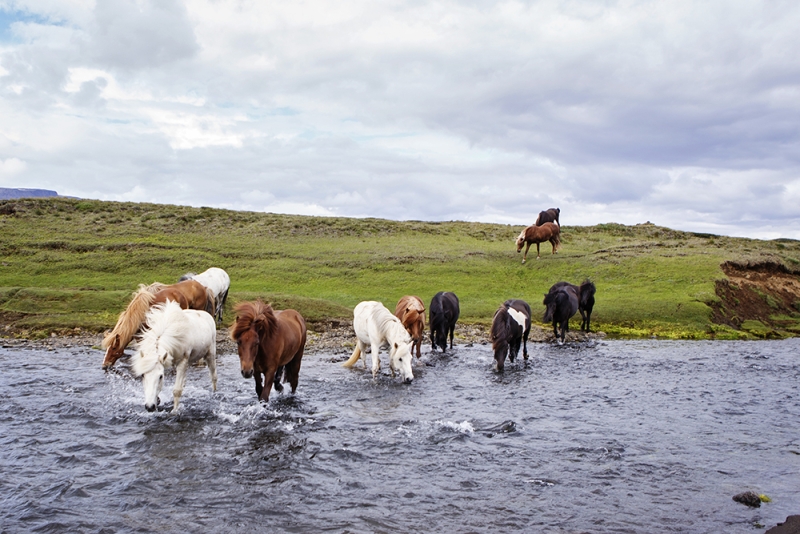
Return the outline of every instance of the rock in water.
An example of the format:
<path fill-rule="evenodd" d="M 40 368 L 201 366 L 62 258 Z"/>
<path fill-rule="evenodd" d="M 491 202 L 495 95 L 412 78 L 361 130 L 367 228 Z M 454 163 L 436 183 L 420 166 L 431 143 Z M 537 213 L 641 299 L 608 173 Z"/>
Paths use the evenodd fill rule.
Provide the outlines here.
<path fill-rule="evenodd" d="M 747 491 L 733 496 L 733 500 L 751 507 L 760 507 L 761 501 L 759 495 L 751 491 Z"/>

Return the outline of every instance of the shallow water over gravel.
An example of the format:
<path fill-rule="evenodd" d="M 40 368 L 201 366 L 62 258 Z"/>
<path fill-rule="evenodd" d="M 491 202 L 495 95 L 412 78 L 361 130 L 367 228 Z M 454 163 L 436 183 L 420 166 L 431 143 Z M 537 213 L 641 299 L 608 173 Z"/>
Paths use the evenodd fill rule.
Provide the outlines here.
<path fill-rule="evenodd" d="M 50 351 L 0 349 L 0 531 L 75 532 L 161 531 L 393 532 L 762 532 L 800 509 L 800 340 L 762 342 L 603 341 L 589 344 L 531 345 L 531 363 L 507 364 L 504 375 L 493 374 L 489 346 L 461 347 L 446 355 L 425 352 L 410 386 L 384 375 L 375 380 L 359 366 L 351 371 L 334 362 L 343 356 L 306 355 L 296 396 L 273 393 L 268 406 L 258 405 L 252 381 L 240 377 L 236 354 L 218 355 L 219 391 L 212 395 L 207 369 L 191 368 L 179 413 L 144 411 L 141 384 L 130 376 L 125 360 L 113 374 L 100 371 L 101 352 L 88 349 Z M 769 495 L 774 501 L 754 510 L 732 501 L 732 495 L 748 490 Z M 171 376 L 161 394 L 162 408 L 171 409 Z"/>

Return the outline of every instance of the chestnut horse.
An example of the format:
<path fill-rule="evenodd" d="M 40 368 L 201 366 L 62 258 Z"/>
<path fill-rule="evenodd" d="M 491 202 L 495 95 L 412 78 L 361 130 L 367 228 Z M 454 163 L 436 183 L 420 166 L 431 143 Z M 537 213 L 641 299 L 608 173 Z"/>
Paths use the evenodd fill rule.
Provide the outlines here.
<path fill-rule="evenodd" d="M 555 254 L 560 244 L 560 228 L 557 223 L 548 222 L 538 226 L 532 225 L 524 229 L 516 239 L 517 252 L 519 253 L 524 245 L 526 245 L 522 263 L 526 263 L 527 254 L 531 244 L 536 244 L 537 250 L 537 260 L 540 256 L 540 249 L 539 244 L 548 241 L 552 244 L 552 253 Z"/>
<path fill-rule="evenodd" d="M 403 296 L 396 305 L 395 315 L 402 323 L 405 328 L 411 336 L 412 340 L 411 352 L 416 347 L 417 358 L 421 358 L 421 347 L 422 339 L 425 328 L 425 307 L 422 300 L 416 296 Z"/>
<path fill-rule="evenodd" d="M 244 378 L 254 378 L 256 393 L 261 401 L 267 402 L 273 385 L 278 392 L 283 391 L 282 380 L 290 383 L 292 394 L 296 391 L 302 359 L 307 337 L 307 330 L 305 320 L 297 311 L 290 309 L 280 311 L 274 310 L 270 305 L 258 300 L 254 302 L 241 302 L 235 306 L 236 320 L 230 328 L 230 338 L 237 343 L 241 366 L 241 373 Z M 262 386 L 262 374 L 265 379 Z"/>
<path fill-rule="evenodd" d="M 102 341 L 102 346 L 106 351 L 102 366 L 105 371 L 112 366 L 124 354 L 124 350 L 127 346 L 140 331 L 145 322 L 145 315 L 152 306 L 170 300 L 179 304 L 182 309 L 192 309 L 205 311 L 213 315 L 214 309 L 214 295 L 200 283 L 191 280 L 171 285 L 166 285 L 159 283 L 154 283 L 148 286 L 141 284 L 126 309 L 121 313 L 115 326 L 112 330 Z"/>

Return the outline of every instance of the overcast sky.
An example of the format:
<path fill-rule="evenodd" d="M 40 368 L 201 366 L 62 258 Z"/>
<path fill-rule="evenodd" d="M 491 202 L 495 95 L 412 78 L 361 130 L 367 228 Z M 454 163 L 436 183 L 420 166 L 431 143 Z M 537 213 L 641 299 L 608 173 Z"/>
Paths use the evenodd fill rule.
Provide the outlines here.
<path fill-rule="evenodd" d="M 563 225 L 654 223 L 684 230 L 761 238 L 800 237 L 800 4 L 794 0 L 666 0 L 440 1 L 102 0 L 0 0 L 0 187 L 38 187 L 85 198 L 166 203 L 300 214 L 530 224 L 541 209 L 561 207 Z"/>

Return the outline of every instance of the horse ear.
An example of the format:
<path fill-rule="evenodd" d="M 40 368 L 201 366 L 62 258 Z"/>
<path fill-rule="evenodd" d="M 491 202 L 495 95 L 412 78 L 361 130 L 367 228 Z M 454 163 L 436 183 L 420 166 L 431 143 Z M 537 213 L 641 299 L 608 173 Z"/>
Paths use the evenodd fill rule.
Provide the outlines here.
<path fill-rule="evenodd" d="M 399 348 L 398 342 L 397 344 L 395 341 L 394 346 L 394 348 L 397 349 Z"/>
<path fill-rule="evenodd" d="M 116 350 L 119 348 L 121 341 L 120 343 L 120 338 L 119 334 L 116 334 L 114 338 L 113 342 L 111 346 L 112 349 Z"/>

